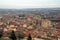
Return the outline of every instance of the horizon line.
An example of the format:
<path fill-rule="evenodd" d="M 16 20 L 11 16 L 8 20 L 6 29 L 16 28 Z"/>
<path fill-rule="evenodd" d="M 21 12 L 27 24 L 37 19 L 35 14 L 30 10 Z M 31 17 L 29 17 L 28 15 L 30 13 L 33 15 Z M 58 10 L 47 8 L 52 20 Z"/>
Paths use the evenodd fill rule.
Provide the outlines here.
<path fill-rule="evenodd" d="M 30 9 L 30 8 L 0 8 L 1 9 Z M 60 7 L 48 7 L 51 8 L 60 8 Z M 34 8 L 31 8 L 31 10 L 32 9 Z"/>

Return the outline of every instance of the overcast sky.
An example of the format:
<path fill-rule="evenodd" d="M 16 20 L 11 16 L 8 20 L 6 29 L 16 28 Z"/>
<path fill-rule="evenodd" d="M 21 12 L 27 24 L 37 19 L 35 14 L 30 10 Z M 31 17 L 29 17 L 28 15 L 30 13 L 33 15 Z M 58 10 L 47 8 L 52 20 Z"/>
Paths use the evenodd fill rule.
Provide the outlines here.
<path fill-rule="evenodd" d="M 0 0 L 0 8 L 53 8 L 60 7 L 60 0 Z"/>

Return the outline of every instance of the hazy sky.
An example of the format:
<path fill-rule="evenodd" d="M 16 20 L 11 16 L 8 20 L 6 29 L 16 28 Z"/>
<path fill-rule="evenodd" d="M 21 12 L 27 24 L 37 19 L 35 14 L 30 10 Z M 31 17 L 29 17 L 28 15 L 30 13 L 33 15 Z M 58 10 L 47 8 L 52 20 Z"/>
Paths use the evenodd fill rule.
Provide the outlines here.
<path fill-rule="evenodd" d="M 60 7 L 60 0 L 0 0 L 0 8 L 53 8 Z"/>

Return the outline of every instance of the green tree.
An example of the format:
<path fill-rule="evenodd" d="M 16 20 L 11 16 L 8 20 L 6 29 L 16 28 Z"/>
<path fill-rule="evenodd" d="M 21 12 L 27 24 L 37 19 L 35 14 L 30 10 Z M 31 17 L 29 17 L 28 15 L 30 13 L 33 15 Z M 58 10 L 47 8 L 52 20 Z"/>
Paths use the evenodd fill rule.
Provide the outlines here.
<path fill-rule="evenodd" d="M 24 38 L 26 36 L 22 33 L 18 33 L 18 38 L 19 40 Z"/>
<path fill-rule="evenodd" d="M 27 40 L 32 40 L 32 38 L 30 34 L 29 33 L 28 38 Z"/>
<path fill-rule="evenodd" d="M 0 39 L 3 35 L 3 30 L 0 30 Z"/>
<path fill-rule="evenodd" d="M 12 29 L 12 31 L 9 37 L 10 39 L 15 40 L 17 39 L 14 31 Z"/>

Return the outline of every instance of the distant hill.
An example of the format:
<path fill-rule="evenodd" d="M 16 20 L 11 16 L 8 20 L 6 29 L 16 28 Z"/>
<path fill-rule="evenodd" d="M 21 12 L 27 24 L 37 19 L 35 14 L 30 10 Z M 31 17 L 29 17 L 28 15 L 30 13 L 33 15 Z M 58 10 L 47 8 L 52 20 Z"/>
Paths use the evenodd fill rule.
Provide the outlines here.
<path fill-rule="evenodd" d="M 30 8 L 26 9 L 0 9 L 0 16 L 4 14 L 19 14 L 17 15 L 21 14 L 30 15 L 37 13 L 36 12 L 40 14 L 43 18 L 55 19 L 59 19 L 60 21 L 60 8 Z"/>
<path fill-rule="evenodd" d="M 10 13 L 10 14 L 14 13 L 16 14 L 20 14 L 29 13 L 27 14 L 31 13 L 40 12 L 40 14 L 44 15 L 48 14 L 46 15 L 50 14 L 48 15 L 60 15 L 60 8 L 29 8 L 27 9 L 0 9 L 0 14 L 6 14 Z"/>

